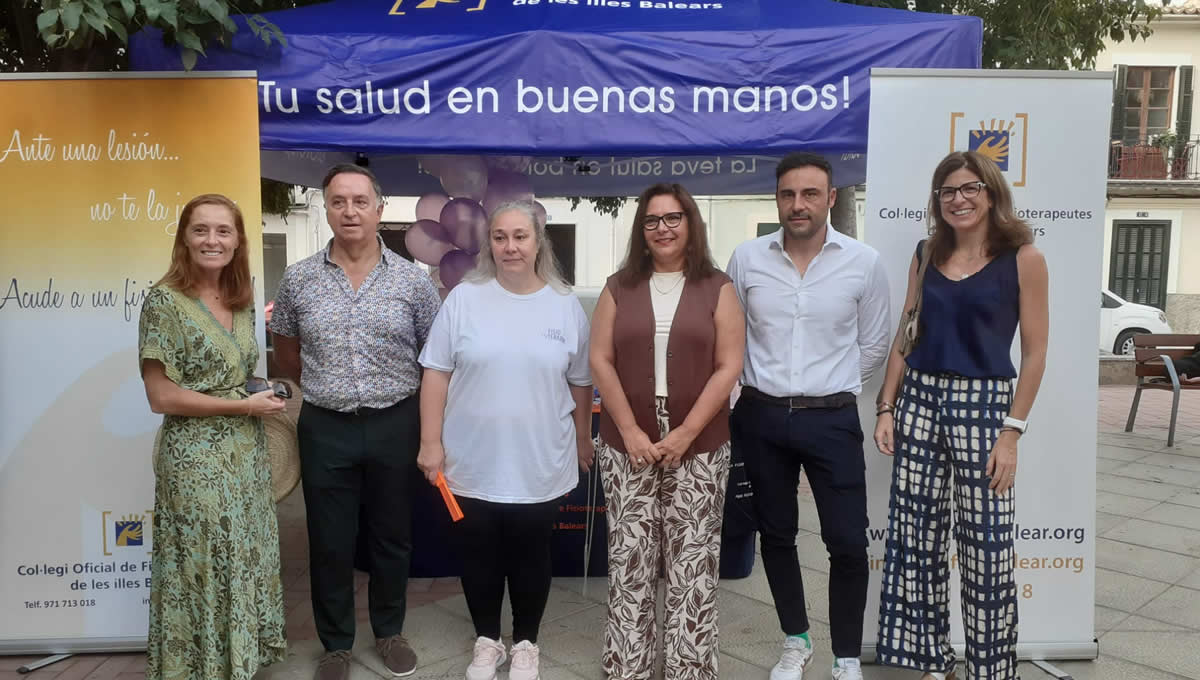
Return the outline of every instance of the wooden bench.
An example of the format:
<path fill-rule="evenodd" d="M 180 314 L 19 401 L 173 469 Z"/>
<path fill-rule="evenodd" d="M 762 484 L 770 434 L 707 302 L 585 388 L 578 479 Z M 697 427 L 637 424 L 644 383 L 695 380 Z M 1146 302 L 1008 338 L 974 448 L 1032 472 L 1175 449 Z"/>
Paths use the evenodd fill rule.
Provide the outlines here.
<path fill-rule="evenodd" d="M 1146 389 L 1169 390 L 1173 392 L 1173 398 L 1167 445 L 1173 447 L 1179 400 L 1182 391 L 1200 389 L 1200 383 L 1181 382 L 1172 362 L 1165 360 L 1185 357 L 1193 353 L 1195 344 L 1200 341 L 1200 335 L 1162 334 L 1143 334 L 1133 336 L 1135 354 L 1137 383 L 1125 430 L 1132 433 L 1142 391 Z"/>

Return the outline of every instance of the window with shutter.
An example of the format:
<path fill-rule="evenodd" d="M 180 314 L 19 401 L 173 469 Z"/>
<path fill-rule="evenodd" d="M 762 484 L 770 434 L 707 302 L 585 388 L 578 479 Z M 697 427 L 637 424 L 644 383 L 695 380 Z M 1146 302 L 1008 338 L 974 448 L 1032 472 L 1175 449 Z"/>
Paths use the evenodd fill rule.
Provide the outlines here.
<path fill-rule="evenodd" d="M 1126 144 L 1150 144 L 1154 137 L 1171 129 L 1170 114 L 1173 96 L 1175 67 L 1139 67 L 1129 66 L 1126 72 L 1122 142 Z"/>
<path fill-rule="evenodd" d="M 1113 225 L 1113 241 L 1110 260 L 1109 289 L 1127 301 L 1149 305 L 1165 310 L 1167 291 L 1167 274 L 1169 258 L 1170 232 L 1171 222 L 1131 221 L 1115 221 Z"/>
<path fill-rule="evenodd" d="M 1114 65 L 1114 81 L 1111 124 L 1110 122 L 1110 138 L 1115 142 L 1123 141 L 1124 133 L 1126 87 L 1128 70 L 1126 65 Z"/>
<path fill-rule="evenodd" d="M 1189 139 L 1193 136 L 1192 121 L 1193 98 L 1194 94 L 1193 89 L 1194 66 L 1188 65 L 1179 67 L 1179 95 L 1176 109 L 1177 113 L 1175 130 L 1179 137 Z"/>

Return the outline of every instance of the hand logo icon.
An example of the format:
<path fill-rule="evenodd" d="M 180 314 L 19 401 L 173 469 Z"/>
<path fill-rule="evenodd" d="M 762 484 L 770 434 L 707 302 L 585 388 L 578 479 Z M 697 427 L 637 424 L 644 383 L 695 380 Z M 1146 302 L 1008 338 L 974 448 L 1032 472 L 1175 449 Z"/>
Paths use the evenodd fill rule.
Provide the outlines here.
<path fill-rule="evenodd" d="M 995 162 L 1002 171 L 1007 171 L 1009 158 L 1011 133 L 1015 126 L 1015 121 L 1008 121 L 991 119 L 990 124 L 980 121 L 979 128 L 969 131 L 968 149 L 977 152 Z"/>

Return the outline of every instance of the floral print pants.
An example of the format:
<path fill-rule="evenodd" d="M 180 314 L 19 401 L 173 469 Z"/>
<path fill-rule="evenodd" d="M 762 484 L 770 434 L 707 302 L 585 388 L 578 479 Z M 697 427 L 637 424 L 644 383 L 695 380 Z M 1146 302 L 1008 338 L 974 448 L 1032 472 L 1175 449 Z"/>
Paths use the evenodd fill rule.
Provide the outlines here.
<path fill-rule="evenodd" d="M 715 680 L 718 676 L 717 586 L 719 575 L 720 537 L 731 449 L 728 441 L 715 451 L 687 456 L 677 469 L 663 469 L 649 465 L 635 470 L 627 455 L 600 441 L 599 462 L 607 505 L 609 568 L 608 617 L 602 663 L 606 677 L 615 680 L 647 680 L 653 673 L 656 642 L 655 613 L 660 572 L 666 579 L 664 654 L 664 680 Z M 665 397 L 659 397 L 657 412 L 660 438 L 666 436 L 670 427 Z"/>

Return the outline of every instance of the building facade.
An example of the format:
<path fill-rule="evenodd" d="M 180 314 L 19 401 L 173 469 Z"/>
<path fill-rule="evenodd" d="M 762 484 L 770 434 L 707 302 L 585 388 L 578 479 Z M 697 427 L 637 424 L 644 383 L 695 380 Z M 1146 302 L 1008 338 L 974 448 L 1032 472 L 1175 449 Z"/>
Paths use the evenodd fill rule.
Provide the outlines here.
<path fill-rule="evenodd" d="M 1200 0 L 1191 0 L 1166 6 L 1149 39 L 1108 44 L 1097 60 L 1096 69 L 1114 71 L 1114 91 L 1109 151 L 1108 184 L 1102 285 L 1131 302 L 1151 305 L 1164 310 L 1174 331 L 1200 334 L 1200 104 L 1195 96 L 1195 67 L 1200 61 Z"/>

